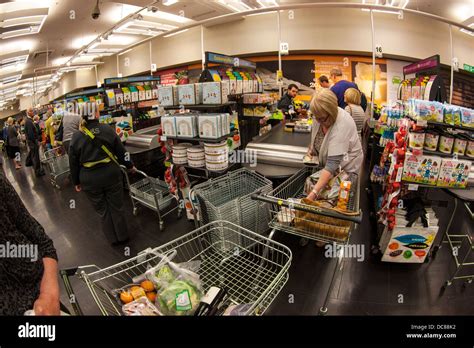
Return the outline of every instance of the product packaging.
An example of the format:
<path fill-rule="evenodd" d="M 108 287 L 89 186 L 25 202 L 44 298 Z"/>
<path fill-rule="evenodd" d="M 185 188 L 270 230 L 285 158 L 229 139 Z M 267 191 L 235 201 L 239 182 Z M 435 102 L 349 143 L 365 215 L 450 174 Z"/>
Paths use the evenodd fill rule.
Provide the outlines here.
<path fill-rule="evenodd" d="M 113 89 L 109 89 L 107 90 L 106 90 L 108 106 L 111 107 L 115 106 L 116 104 L 116 98 L 115 93 Z"/>
<path fill-rule="evenodd" d="M 113 90 L 115 91 L 116 103 L 118 105 L 120 105 L 124 103 L 124 96 L 122 90 L 117 88 L 117 89 Z"/>
<path fill-rule="evenodd" d="M 154 100 L 158 99 L 158 87 L 157 85 L 153 85 L 152 88 L 152 99 L 156 99 Z"/>
<path fill-rule="evenodd" d="M 453 153 L 455 153 L 459 155 L 464 155 L 466 150 L 467 144 L 467 139 L 461 135 L 457 135 L 454 140 Z"/>
<path fill-rule="evenodd" d="M 202 83 L 203 103 L 204 104 L 221 104 L 222 102 L 222 97 L 221 82 L 204 82 L 206 83 Z"/>
<path fill-rule="evenodd" d="M 199 131 L 199 136 L 202 138 L 207 138 L 214 139 L 218 138 L 222 136 L 222 124 L 221 126 L 222 119 L 220 114 L 203 114 L 198 117 Z"/>
<path fill-rule="evenodd" d="M 136 86 L 130 86 L 131 100 L 132 102 L 136 102 L 139 101 L 139 94 L 138 90 Z"/>
<path fill-rule="evenodd" d="M 223 104 L 228 102 L 228 95 L 231 94 L 230 91 L 230 80 L 225 80 L 221 81 L 221 94 L 222 102 Z"/>
<path fill-rule="evenodd" d="M 151 86 L 147 84 L 148 85 L 144 85 L 145 92 L 146 98 L 146 100 L 148 100 L 152 99 L 152 91 Z"/>
<path fill-rule="evenodd" d="M 196 116 L 192 115 L 181 115 L 175 117 L 176 121 L 176 123 L 177 135 L 181 137 L 191 137 L 193 138 L 197 136 L 197 131 Z"/>
<path fill-rule="evenodd" d="M 461 118 L 461 122 L 462 126 L 473 128 L 474 128 L 474 110 L 466 108 L 460 108 Z"/>
<path fill-rule="evenodd" d="M 435 156 L 415 155 L 409 152 L 408 152 L 405 157 L 403 173 L 402 180 L 412 182 L 432 185 L 436 185 L 437 180 L 438 178 L 441 161 L 440 157 Z"/>
<path fill-rule="evenodd" d="M 161 123 L 162 127 L 163 135 L 168 136 L 177 136 L 177 134 L 176 121 L 174 116 L 162 116 L 161 119 Z"/>
<path fill-rule="evenodd" d="M 445 153 L 449 154 L 452 153 L 452 149 L 454 144 L 454 137 L 450 134 L 446 132 L 440 136 L 439 145 L 439 151 Z"/>
<path fill-rule="evenodd" d="M 122 87 L 123 97 L 124 104 L 125 103 L 130 103 L 131 101 L 131 93 L 129 88 L 127 87 Z"/>
<path fill-rule="evenodd" d="M 439 137 L 439 133 L 435 131 L 427 131 L 425 134 L 424 145 L 423 147 L 425 150 L 436 151 L 438 147 Z"/>
<path fill-rule="evenodd" d="M 466 149 L 466 156 L 473 158 L 474 158 L 474 139 L 469 137 Z"/>
<path fill-rule="evenodd" d="M 158 101 L 161 106 L 171 106 L 175 105 L 175 102 L 173 86 L 162 86 L 158 87 Z"/>
<path fill-rule="evenodd" d="M 409 136 L 409 147 L 413 149 L 422 149 L 424 144 L 425 137 L 425 133 L 422 131 L 410 131 Z"/>
<path fill-rule="evenodd" d="M 203 104 L 203 88 L 202 83 L 196 83 L 194 84 L 195 94 L 195 103 L 198 104 Z"/>
<path fill-rule="evenodd" d="M 178 104 L 181 105 L 195 105 L 196 103 L 196 99 L 195 88 L 194 84 L 186 84 L 184 85 L 179 85 L 177 86 L 178 94 Z"/>
<path fill-rule="evenodd" d="M 145 90 L 143 86 L 137 86 L 139 97 L 139 101 L 143 101 L 146 100 L 146 94 Z"/>
<path fill-rule="evenodd" d="M 467 186 L 471 163 L 470 161 L 466 161 L 450 159 L 442 159 L 441 167 L 438 180 L 437 181 L 437 186 L 447 187 L 462 188 Z"/>

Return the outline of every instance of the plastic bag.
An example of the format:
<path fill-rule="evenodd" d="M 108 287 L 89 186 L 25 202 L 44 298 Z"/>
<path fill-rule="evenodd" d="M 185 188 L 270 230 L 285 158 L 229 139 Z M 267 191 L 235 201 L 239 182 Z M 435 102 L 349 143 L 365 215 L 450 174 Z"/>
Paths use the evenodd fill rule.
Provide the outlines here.
<path fill-rule="evenodd" d="M 319 195 L 318 199 L 323 200 L 333 200 L 337 199 L 339 195 L 340 185 L 341 182 L 349 179 L 349 175 L 343 171 L 337 175 L 330 179 L 327 185 L 321 191 Z M 322 170 L 320 170 L 308 177 L 305 184 L 305 193 L 309 194 L 319 179 L 321 174 Z"/>
<path fill-rule="evenodd" d="M 122 310 L 125 315 L 130 316 L 155 316 L 162 315 L 158 310 L 155 305 L 150 302 L 145 295 L 145 297 L 141 297 L 129 303 L 122 306 Z"/>
<path fill-rule="evenodd" d="M 176 255 L 176 253 L 169 255 L 163 255 L 162 261 L 155 267 L 149 269 L 146 273 L 146 277 L 154 283 L 159 292 L 155 302 L 155 304 L 164 315 L 192 315 L 199 304 L 202 294 L 202 286 L 198 272 L 200 267 L 200 261 L 191 261 L 178 264 L 170 260 Z"/>

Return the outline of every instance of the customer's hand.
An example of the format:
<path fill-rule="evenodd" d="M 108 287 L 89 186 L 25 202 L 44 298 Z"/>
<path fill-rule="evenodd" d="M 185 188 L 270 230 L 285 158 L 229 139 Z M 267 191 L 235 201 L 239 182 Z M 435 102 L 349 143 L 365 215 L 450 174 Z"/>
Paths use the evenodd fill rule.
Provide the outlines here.
<path fill-rule="evenodd" d="M 33 307 L 35 315 L 39 316 L 42 315 L 60 315 L 60 308 L 59 297 L 55 296 L 51 294 L 44 294 L 40 293 L 40 295 L 34 303 Z"/>
<path fill-rule="evenodd" d="M 81 192 L 81 185 L 75 185 L 75 188 L 76 192 Z"/>
<path fill-rule="evenodd" d="M 317 194 L 313 191 L 311 191 L 306 198 L 309 200 L 313 201 L 317 198 Z"/>

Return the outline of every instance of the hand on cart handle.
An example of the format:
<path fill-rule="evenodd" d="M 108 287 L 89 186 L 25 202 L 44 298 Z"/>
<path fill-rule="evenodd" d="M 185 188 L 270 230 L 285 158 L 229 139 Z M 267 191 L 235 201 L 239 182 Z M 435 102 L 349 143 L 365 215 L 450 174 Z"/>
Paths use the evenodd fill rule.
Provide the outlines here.
<path fill-rule="evenodd" d="M 135 174 L 137 171 L 137 169 L 134 165 L 133 167 L 128 169 L 128 172 L 132 174 Z"/>
<path fill-rule="evenodd" d="M 82 191 L 81 185 L 75 185 L 75 191 L 77 192 L 81 192 L 81 189 Z"/>

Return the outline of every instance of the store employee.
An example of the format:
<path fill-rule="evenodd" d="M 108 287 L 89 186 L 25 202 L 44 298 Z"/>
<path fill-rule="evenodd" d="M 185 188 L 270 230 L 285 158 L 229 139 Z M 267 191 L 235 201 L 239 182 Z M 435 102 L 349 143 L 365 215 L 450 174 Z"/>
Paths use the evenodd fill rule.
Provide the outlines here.
<path fill-rule="evenodd" d="M 294 109 L 293 108 L 293 100 L 296 96 L 299 90 L 297 86 L 294 84 L 290 84 L 288 87 L 287 93 L 280 99 L 277 105 L 277 108 L 281 110 L 285 116 L 285 118 L 289 116 L 290 110 Z"/>

